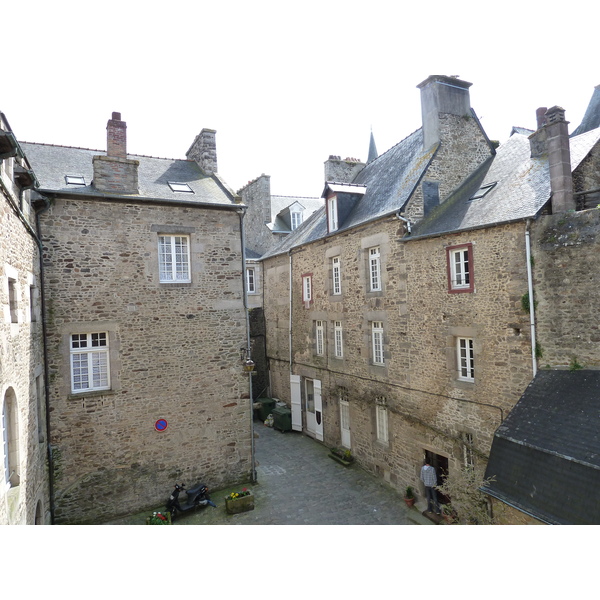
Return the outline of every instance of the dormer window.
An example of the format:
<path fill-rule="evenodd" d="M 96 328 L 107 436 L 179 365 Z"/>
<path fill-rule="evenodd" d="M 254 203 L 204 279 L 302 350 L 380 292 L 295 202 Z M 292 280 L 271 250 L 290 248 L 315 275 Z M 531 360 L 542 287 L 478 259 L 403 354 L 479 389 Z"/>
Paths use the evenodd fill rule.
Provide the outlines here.
<path fill-rule="evenodd" d="M 299 227 L 300 225 L 303 221 L 303 217 L 302 212 L 298 211 L 295 211 L 291 212 L 291 229 L 292 231 Z"/>
<path fill-rule="evenodd" d="M 71 175 L 71 176 L 67 175 L 66 177 L 65 175 L 65 181 L 67 185 L 80 186 L 84 186 L 86 185 L 84 176 L 75 176 Z"/>
<path fill-rule="evenodd" d="M 168 184 L 171 189 L 173 192 L 182 193 L 195 193 L 187 183 L 176 182 L 173 182 L 169 181 Z"/>
<path fill-rule="evenodd" d="M 493 182 L 493 183 L 486 184 L 480 187 L 475 194 L 474 194 L 468 199 L 471 200 L 475 200 L 483 198 L 490 190 L 494 188 L 497 182 Z"/>
<path fill-rule="evenodd" d="M 327 201 L 328 228 L 328 231 L 331 232 L 338 230 L 338 222 L 337 199 L 336 195 L 330 197 Z"/>

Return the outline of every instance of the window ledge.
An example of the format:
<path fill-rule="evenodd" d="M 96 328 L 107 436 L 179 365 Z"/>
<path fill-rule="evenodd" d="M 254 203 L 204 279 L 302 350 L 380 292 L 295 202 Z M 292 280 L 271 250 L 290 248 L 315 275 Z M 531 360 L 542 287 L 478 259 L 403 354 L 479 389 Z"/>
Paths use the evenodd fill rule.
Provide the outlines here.
<path fill-rule="evenodd" d="M 84 391 L 75 393 L 71 392 L 67 397 L 68 400 L 104 396 L 113 395 L 117 393 L 115 389 L 108 389 L 106 390 L 102 390 Z"/>
<path fill-rule="evenodd" d="M 191 287 L 192 283 L 191 281 L 174 282 L 168 281 L 170 282 L 159 282 L 160 287 L 168 288 L 172 288 Z"/>

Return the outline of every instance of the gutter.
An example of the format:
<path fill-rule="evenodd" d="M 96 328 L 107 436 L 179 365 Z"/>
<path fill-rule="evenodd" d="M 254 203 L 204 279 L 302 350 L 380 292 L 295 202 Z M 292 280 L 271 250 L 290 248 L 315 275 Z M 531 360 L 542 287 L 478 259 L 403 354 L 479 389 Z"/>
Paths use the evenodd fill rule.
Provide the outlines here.
<path fill-rule="evenodd" d="M 48 196 L 72 199 L 93 200 L 98 201 L 128 203 L 145 204 L 154 204 L 171 205 L 201 208 L 223 210 L 238 210 L 242 207 L 246 209 L 246 205 L 234 204 L 218 204 L 185 200 L 177 200 L 153 197 L 147 197 L 139 195 L 133 196 L 121 196 L 106 194 L 99 194 L 73 193 L 65 190 L 43 189 L 37 189 L 38 192 Z"/>

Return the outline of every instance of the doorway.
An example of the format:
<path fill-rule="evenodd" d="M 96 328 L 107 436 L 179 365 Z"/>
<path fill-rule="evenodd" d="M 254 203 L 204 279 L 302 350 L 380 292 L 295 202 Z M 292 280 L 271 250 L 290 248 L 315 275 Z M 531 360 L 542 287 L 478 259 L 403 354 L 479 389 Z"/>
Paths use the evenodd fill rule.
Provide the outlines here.
<path fill-rule="evenodd" d="M 341 444 L 344 448 L 351 449 L 350 424 L 350 416 L 349 405 L 348 401 L 344 400 L 340 400 L 340 420 L 341 440 Z"/>
<path fill-rule="evenodd" d="M 434 453 L 428 450 L 425 450 L 425 460 L 435 469 L 437 478 L 437 485 L 440 486 L 445 482 L 448 474 L 448 458 L 444 456 Z M 450 498 L 447 496 L 437 491 L 437 497 L 440 505 L 450 503 Z"/>

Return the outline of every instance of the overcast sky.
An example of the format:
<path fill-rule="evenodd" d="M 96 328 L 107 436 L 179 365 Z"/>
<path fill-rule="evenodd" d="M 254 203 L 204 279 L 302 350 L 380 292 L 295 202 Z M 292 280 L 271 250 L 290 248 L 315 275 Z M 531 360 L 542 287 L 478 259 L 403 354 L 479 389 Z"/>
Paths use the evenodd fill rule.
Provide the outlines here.
<path fill-rule="evenodd" d="M 236 190 L 263 173 L 270 175 L 272 194 L 320 196 L 323 188 L 323 162 L 332 154 L 366 160 L 371 127 L 380 155 L 421 126 L 419 83 L 432 74 L 457 75 L 471 83 L 471 103 L 490 138 L 505 141 L 513 125 L 535 129 L 535 110 L 540 106 L 563 106 L 572 131 L 580 122 L 600 76 L 597 64 L 597 20 L 591 3 L 575 0 L 564 4 L 507 0 L 503 3 L 437 1 L 405 3 L 378 0 L 301 2 L 175 0 L 157 3 L 126 0 L 89 3 L 61 0 L 37 1 L 4 3 L 0 13 L 3 60 L 0 105 L 19 140 L 100 149 L 106 148 L 106 122 L 116 110 L 127 123 L 129 153 L 181 159 L 202 127 L 217 130 L 218 173 Z"/>

